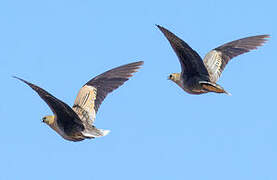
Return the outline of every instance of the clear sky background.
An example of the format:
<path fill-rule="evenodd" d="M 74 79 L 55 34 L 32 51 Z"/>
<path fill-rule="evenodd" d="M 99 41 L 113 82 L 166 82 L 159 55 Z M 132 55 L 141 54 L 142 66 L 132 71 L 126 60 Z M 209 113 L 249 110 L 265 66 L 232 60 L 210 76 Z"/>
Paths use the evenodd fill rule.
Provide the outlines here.
<path fill-rule="evenodd" d="M 135 1 L 51 0 L 46 1 L 28 0 L 2 0 L 0 4 L 0 62 L 1 99 L 0 108 L 1 117 L 0 144 L 0 180 L 37 180 L 72 179 L 95 180 L 99 179 L 134 180 L 277 180 L 277 165 L 276 70 L 277 64 L 276 51 L 277 43 L 276 4 L 275 0 L 267 1 L 238 0 L 226 1 L 219 0 L 193 1 L 182 0 L 154 1 L 145 0 Z M 110 129 L 111 133 L 106 137 L 78 142 L 70 142 L 63 139 L 41 121 L 42 117 L 52 113 L 48 107 L 32 89 L 10 76 L 16 75 L 40 86 L 71 106 L 81 86 L 95 76 L 114 67 L 140 60 L 145 61 L 144 67 L 124 85 L 109 95 L 102 104 L 97 115 L 96 124 L 97 128 Z M 155 25 L 159 24 L 167 28 L 183 39 L 203 57 L 210 50 L 224 43 L 251 35 L 270 34 L 271 38 L 263 47 L 235 58 L 227 66 L 218 83 L 233 95 L 232 96 L 211 93 L 198 96 L 187 94 L 172 82 L 167 80 L 167 76 L 171 73 L 180 71 L 180 65 L 168 42 Z"/>

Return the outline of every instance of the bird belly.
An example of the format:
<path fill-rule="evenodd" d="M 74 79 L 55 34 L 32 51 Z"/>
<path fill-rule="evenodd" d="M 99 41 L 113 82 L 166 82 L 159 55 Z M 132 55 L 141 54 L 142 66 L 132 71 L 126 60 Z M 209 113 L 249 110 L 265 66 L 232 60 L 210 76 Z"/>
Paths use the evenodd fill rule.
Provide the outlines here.
<path fill-rule="evenodd" d="M 195 81 L 193 82 L 194 81 L 189 81 L 185 83 L 184 83 L 180 81 L 181 82 L 177 83 L 183 90 L 190 94 L 197 95 L 205 93 L 207 93 L 207 91 L 202 88 L 199 83 Z"/>
<path fill-rule="evenodd" d="M 56 125 L 50 125 L 51 128 L 55 131 L 61 136 L 65 139 L 71 141 L 80 141 L 85 139 L 85 138 L 82 134 L 81 132 L 74 133 L 74 134 L 70 136 L 65 133 L 64 130 L 60 129 L 56 122 L 55 121 Z"/>
<path fill-rule="evenodd" d="M 190 90 L 190 89 L 183 88 L 184 90 L 185 91 L 190 94 L 197 95 L 206 93 L 208 92 L 202 89 L 194 89 Z"/>

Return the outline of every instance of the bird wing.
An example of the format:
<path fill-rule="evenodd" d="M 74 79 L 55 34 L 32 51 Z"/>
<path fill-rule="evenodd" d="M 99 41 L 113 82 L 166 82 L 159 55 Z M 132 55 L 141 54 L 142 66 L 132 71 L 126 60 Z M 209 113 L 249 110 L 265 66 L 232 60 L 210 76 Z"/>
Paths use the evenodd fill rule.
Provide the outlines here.
<path fill-rule="evenodd" d="M 48 105 L 54 114 L 55 114 L 59 128 L 63 129 L 66 134 L 69 135 L 76 133 L 74 132 L 79 132 L 84 130 L 84 127 L 81 120 L 79 118 L 77 114 L 65 103 L 55 97 L 49 93 L 45 90 L 27 81 L 20 78 L 14 76 L 14 78 L 18 79 L 25 83 L 38 93 L 38 94 Z"/>
<path fill-rule="evenodd" d="M 210 78 L 211 82 L 216 82 L 219 78 L 225 67 L 230 60 L 235 57 L 239 55 L 251 51 L 249 50 L 257 49 L 257 47 L 262 45 L 268 40 L 264 38 L 269 38 L 269 35 L 260 35 L 256 36 L 253 36 L 244 38 L 227 43 L 212 50 L 208 53 L 206 55 L 203 61 L 209 73 Z"/>
<path fill-rule="evenodd" d="M 86 83 L 80 90 L 76 98 L 73 106 L 73 110 L 77 113 L 82 121 L 85 121 L 91 124 L 94 122 L 96 114 L 102 102 L 109 93 L 116 89 L 129 79 L 132 75 L 143 63 L 143 61 L 139 61 L 121 66 L 110 70 L 103 73 L 97 76 Z"/>
<path fill-rule="evenodd" d="M 182 74 L 184 74 L 188 76 L 200 75 L 209 76 L 206 67 L 205 67 L 201 58 L 197 52 L 193 50 L 190 46 L 181 39 L 165 28 L 161 26 L 157 25 L 157 26 L 162 32 L 165 36 L 167 38 L 179 59 L 182 69 Z"/>

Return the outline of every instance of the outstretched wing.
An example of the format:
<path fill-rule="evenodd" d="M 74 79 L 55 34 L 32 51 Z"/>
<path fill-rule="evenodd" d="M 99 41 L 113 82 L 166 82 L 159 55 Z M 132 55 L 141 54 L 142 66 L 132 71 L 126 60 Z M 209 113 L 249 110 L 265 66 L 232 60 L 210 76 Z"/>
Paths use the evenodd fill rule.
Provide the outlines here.
<path fill-rule="evenodd" d="M 86 83 L 80 90 L 76 98 L 73 106 L 73 110 L 78 114 L 81 120 L 90 123 L 90 124 L 94 122 L 95 116 L 102 102 L 109 93 L 116 89 L 129 79 L 132 75 L 143 63 L 143 61 L 138 61 L 140 62 L 136 62 L 121 66 L 105 72 L 97 76 Z"/>
<path fill-rule="evenodd" d="M 75 132 L 79 132 L 84 130 L 84 127 L 77 114 L 65 103 L 55 97 L 43 89 L 27 81 L 20 78 L 14 76 L 14 78 L 18 79 L 25 83 L 38 93 L 38 94 L 48 105 L 57 118 L 57 122 L 58 126 L 62 129 L 64 129 L 64 132 L 68 135 L 74 134 Z"/>
<path fill-rule="evenodd" d="M 204 65 L 202 60 L 198 53 L 195 51 L 186 43 L 181 39 L 165 28 L 161 26 L 157 25 L 157 26 L 167 38 L 179 59 L 182 69 L 182 74 L 184 74 L 188 76 L 203 75 L 208 77 L 209 76 L 207 70 Z"/>
<path fill-rule="evenodd" d="M 209 73 L 210 79 L 212 82 L 216 82 L 219 78 L 222 72 L 229 61 L 233 58 L 239 55 L 251 51 L 249 50 L 257 49 L 257 47 L 262 45 L 268 40 L 265 38 L 269 38 L 269 35 L 259 35 L 257 36 L 248 37 L 241 39 L 237 40 L 227 43 L 212 50 L 206 55 L 204 59 L 204 63 Z"/>

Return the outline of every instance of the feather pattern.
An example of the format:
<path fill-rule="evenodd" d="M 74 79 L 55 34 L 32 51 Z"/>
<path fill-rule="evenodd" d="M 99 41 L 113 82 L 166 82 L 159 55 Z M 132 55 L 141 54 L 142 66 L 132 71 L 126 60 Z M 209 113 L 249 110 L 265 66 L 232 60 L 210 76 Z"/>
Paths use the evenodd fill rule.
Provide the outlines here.
<path fill-rule="evenodd" d="M 244 38 L 227 43 L 212 50 L 206 55 L 203 61 L 209 73 L 210 78 L 211 82 L 216 82 L 219 78 L 228 62 L 233 58 L 237 56 L 250 51 L 254 49 L 257 49 L 258 46 L 262 46 L 266 41 L 267 39 L 265 38 L 269 38 L 269 35 L 259 35 L 257 36 L 253 36 Z"/>
<path fill-rule="evenodd" d="M 72 109 L 77 113 L 81 120 L 81 121 L 86 122 L 91 125 L 94 121 L 96 116 L 95 106 L 95 102 L 97 94 L 97 89 L 91 86 L 84 85 L 80 90 L 76 98 Z"/>
<path fill-rule="evenodd" d="M 143 61 L 139 61 L 121 66 L 110 70 L 103 73 L 97 76 L 86 83 L 81 89 L 78 94 L 73 106 L 74 111 L 79 115 L 82 121 L 86 121 L 90 124 L 94 122 L 96 114 L 101 104 L 107 95 L 111 92 L 116 89 L 120 86 L 124 84 L 132 75 L 143 63 Z"/>

